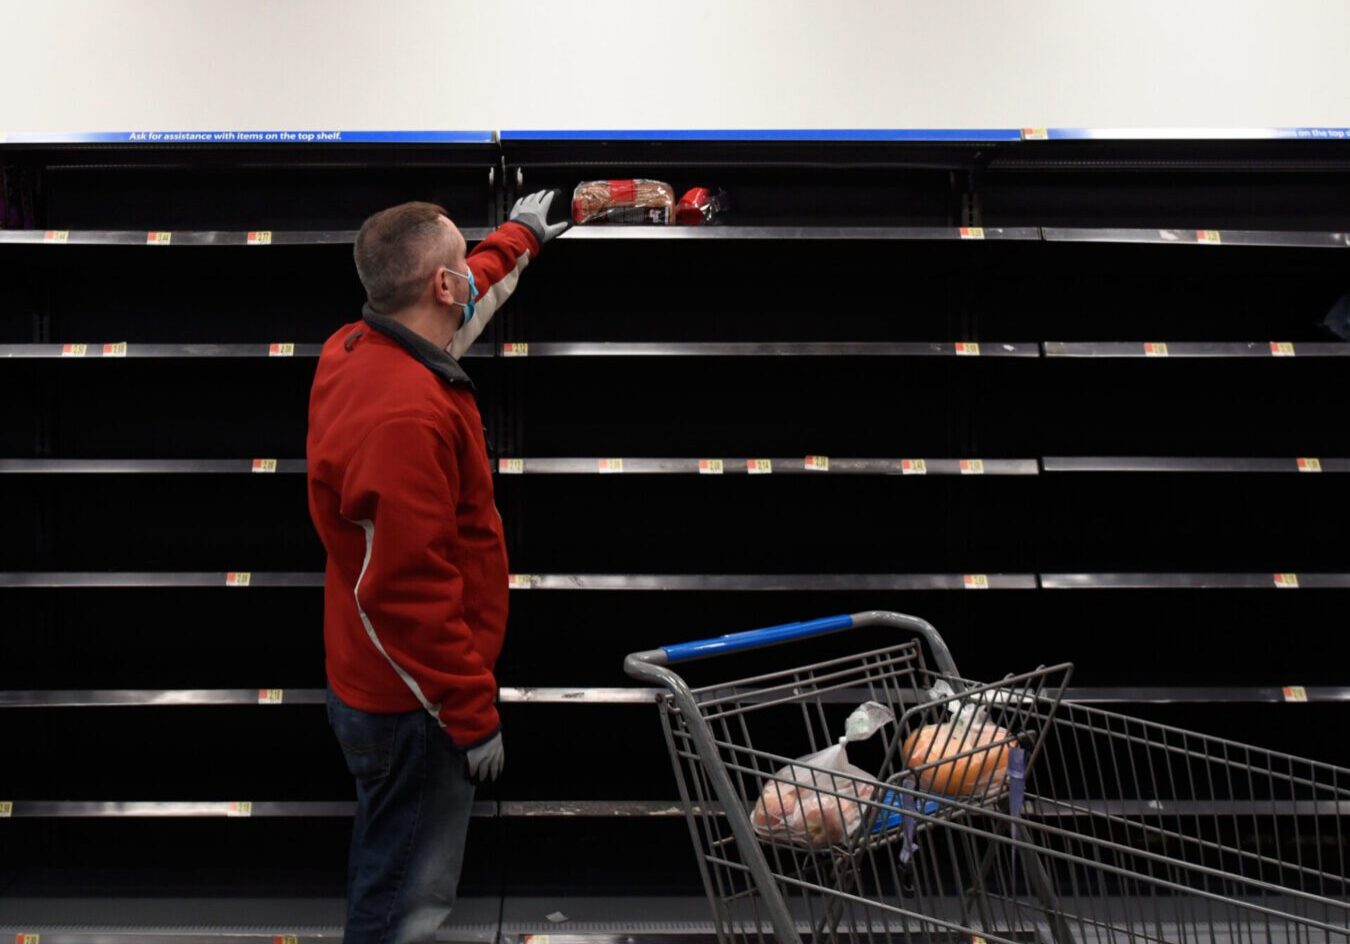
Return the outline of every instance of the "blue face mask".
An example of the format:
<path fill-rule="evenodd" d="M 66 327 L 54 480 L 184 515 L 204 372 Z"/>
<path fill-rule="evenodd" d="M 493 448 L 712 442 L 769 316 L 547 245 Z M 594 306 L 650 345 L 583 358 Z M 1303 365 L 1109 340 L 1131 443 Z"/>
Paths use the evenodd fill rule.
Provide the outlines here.
<path fill-rule="evenodd" d="M 477 292 L 476 283 L 471 268 L 465 273 L 446 268 L 451 274 L 467 280 L 469 289 L 468 302 L 451 302 L 463 307 L 463 321 L 461 326 L 466 325 L 472 320 L 474 314 Z"/>

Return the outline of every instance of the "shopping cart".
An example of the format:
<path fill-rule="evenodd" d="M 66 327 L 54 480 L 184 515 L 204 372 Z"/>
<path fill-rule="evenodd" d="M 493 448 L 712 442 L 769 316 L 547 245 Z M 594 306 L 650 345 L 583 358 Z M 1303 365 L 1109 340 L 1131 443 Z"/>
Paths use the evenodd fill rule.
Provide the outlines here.
<path fill-rule="evenodd" d="M 920 619 L 895 613 L 869 612 L 759 629 L 630 655 L 625 664 L 630 676 L 661 684 L 660 715 L 720 941 L 824 941 L 1043 942 L 1350 942 L 1349 770 L 1061 700 L 1073 667 L 1054 666 L 984 684 L 961 678 L 938 631 Z M 848 711 L 866 700 L 889 707 L 896 720 L 870 748 L 875 778 L 806 765 L 794 759 L 836 743 Z M 845 645 L 845 654 L 693 688 L 669 666 L 756 651 L 753 662 L 783 661 L 786 644 Z M 764 828 L 764 804 L 793 791 L 833 813 L 835 829 L 809 838 Z M 985 736 L 952 738 L 957 717 L 976 721 Z M 853 641 L 876 636 L 872 649 Z"/>

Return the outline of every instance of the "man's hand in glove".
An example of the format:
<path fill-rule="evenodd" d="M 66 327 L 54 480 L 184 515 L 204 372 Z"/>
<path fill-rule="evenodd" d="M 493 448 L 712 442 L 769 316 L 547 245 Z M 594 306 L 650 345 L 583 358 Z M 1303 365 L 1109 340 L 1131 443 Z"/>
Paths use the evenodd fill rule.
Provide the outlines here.
<path fill-rule="evenodd" d="M 477 784 L 495 781 L 502 771 L 504 764 L 504 748 L 502 734 L 500 730 L 490 741 L 467 751 L 466 757 L 471 781 Z"/>
<path fill-rule="evenodd" d="M 554 190 L 544 190 L 519 198 L 509 214 L 509 221 L 520 223 L 531 229 L 542 244 L 562 233 L 571 226 L 571 220 L 567 219 L 550 224 L 548 218 L 551 205 L 558 191 Z"/>

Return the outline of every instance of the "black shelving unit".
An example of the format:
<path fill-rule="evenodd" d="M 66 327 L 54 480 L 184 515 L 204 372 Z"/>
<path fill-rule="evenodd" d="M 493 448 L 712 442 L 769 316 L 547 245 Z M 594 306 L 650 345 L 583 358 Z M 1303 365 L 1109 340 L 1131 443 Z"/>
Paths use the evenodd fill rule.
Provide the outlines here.
<path fill-rule="evenodd" d="M 323 339 L 360 312 L 349 246 L 364 215 L 407 198 L 441 201 L 471 240 L 484 236 L 519 193 L 595 178 L 637 176 L 726 187 L 735 201 L 726 225 L 692 228 L 577 227 L 547 247 L 469 357 L 492 440 L 512 564 L 512 620 L 499 671 L 510 764 L 505 781 L 479 798 L 465 893 L 518 899 L 594 889 L 699 893 L 649 692 L 627 686 L 623 654 L 693 636 L 865 608 L 911 611 L 940 627 L 967 675 L 990 678 L 1062 658 L 1078 663 L 1073 697 L 1345 764 L 1350 758 L 1314 733 L 1340 723 L 1350 691 L 1328 659 L 1350 575 L 1341 474 L 1350 470 L 1342 406 L 1345 345 L 1318 326 L 1350 272 L 1350 151 L 1337 142 L 817 144 L 512 140 L 491 145 L 254 147 L 5 147 L 0 159 L 32 187 L 23 230 L 0 230 L 0 390 L 12 419 L 0 431 L 0 475 L 17 510 L 0 561 L 0 718 L 14 720 L 0 777 L 1 893 L 98 895 L 100 876 L 120 868 L 122 888 L 216 897 L 277 886 L 314 900 L 341 895 L 350 785 L 322 717 L 321 549 L 308 522 L 302 473 L 308 383 Z M 565 871 L 508 854 L 518 848 L 567 850 Z M 257 818 L 287 855 L 259 863 Z"/>

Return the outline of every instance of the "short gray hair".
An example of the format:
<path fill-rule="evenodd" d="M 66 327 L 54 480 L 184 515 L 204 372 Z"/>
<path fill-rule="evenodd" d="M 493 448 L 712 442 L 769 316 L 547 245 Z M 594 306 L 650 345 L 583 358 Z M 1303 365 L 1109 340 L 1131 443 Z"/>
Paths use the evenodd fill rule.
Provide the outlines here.
<path fill-rule="evenodd" d="M 424 281 L 433 267 L 428 258 L 432 252 L 448 244 L 450 236 L 438 219 L 449 216 L 442 206 L 425 202 L 408 202 L 378 212 L 366 219 L 357 236 L 354 248 L 354 258 L 359 278 L 365 289 L 370 306 L 379 313 L 391 314 L 414 304 L 420 296 Z"/>

